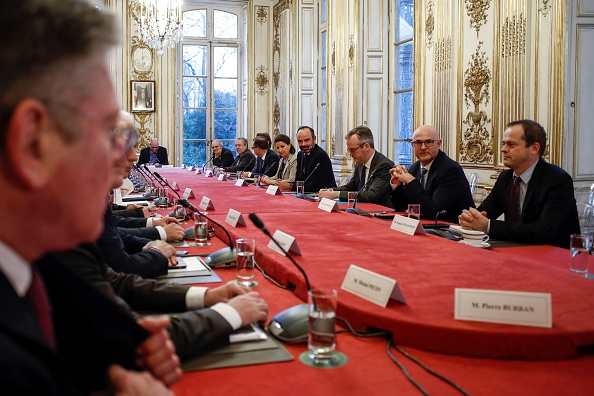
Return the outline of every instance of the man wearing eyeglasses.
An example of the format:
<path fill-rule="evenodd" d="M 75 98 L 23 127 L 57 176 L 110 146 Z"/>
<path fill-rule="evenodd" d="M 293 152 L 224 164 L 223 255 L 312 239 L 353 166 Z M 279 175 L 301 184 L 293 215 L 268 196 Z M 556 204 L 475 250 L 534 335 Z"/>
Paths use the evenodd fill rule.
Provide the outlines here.
<path fill-rule="evenodd" d="M 439 134 L 432 126 L 423 125 L 413 132 L 411 145 L 418 161 L 411 165 L 410 170 L 403 165 L 396 165 L 390 170 L 393 206 L 397 210 L 405 210 L 409 204 L 420 204 L 422 217 L 435 219 L 439 211 L 445 210 L 446 214 L 440 214 L 440 219 L 454 223 L 458 223 L 458 216 L 463 210 L 474 206 L 468 182 L 460 165 L 451 159 L 440 149 L 442 144 Z"/>
<path fill-rule="evenodd" d="M 211 146 L 213 154 L 213 166 L 218 168 L 231 166 L 233 164 L 234 158 L 231 151 L 228 149 L 223 147 L 221 142 L 218 140 L 213 140 Z"/>
<path fill-rule="evenodd" d="M 267 139 L 263 137 L 256 137 L 253 141 L 252 151 L 257 156 L 256 165 L 251 172 L 244 172 L 244 177 L 266 176 L 271 177 L 276 174 L 280 161 L 280 156 L 270 149 Z"/>
<path fill-rule="evenodd" d="M 345 137 L 346 141 L 347 150 L 356 164 L 354 170 L 353 178 L 347 184 L 334 189 L 322 190 L 318 193 L 318 197 L 332 199 L 339 198 L 343 201 L 347 200 L 348 191 L 358 191 L 358 201 L 363 202 L 370 202 L 392 207 L 389 184 L 390 176 L 389 170 L 394 166 L 393 162 L 374 149 L 374 140 L 373 135 L 370 129 L 364 126 L 359 126 L 350 131 Z"/>
<path fill-rule="evenodd" d="M 159 144 L 159 139 L 153 138 L 150 143 L 150 146 L 142 149 L 140 152 L 138 163 L 140 165 L 146 163 L 153 165 L 157 164 L 164 165 L 169 165 L 167 149 Z"/>

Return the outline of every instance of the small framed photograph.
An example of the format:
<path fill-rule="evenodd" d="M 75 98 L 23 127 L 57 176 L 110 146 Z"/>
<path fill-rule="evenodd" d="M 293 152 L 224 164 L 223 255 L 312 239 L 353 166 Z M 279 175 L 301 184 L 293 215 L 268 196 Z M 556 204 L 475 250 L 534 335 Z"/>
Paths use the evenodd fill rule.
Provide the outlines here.
<path fill-rule="evenodd" d="M 131 80 L 131 112 L 155 112 L 155 81 Z"/>

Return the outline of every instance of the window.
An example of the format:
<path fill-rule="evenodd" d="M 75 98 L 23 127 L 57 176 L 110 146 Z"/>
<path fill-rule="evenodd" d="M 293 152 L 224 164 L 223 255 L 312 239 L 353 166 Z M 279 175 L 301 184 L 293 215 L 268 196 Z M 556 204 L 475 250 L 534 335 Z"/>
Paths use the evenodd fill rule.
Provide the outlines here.
<path fill-rule="evenodd" d="M 319 19 L 320 23 L 319 28 L 319 47 L 320 51 L 319 56 L 319 76 L 318 99 L 319 103 L 318 107 L 319 111 L 319 123 L 317 126 L 317 143 L 324 149 L 326 149 L 327 129 L 327 100 L 328 96 L 327 89 L 327 34 L 327 0 L 321 0 L 319 4 Z"/>
<path fill-rule="evenodd" d="M 414 73 L 414 0 L 397 0 L 391 14 L 396 22 L 393 31 L 393 66 L 392 82 L 394 89 L 392 95 L 394 118 L 392 140 L 393 138 L 394 160 L 397 163 L 410 165 L 413 161 L 413 151 L 409 142 L 412 136 L 413 128 L 413 95 Z"/>
<path fill-rule="evenodd" d="M 182 153 L 183 163 L 189 165 L 206 163 L 211 160 L 210 143 L 214 140 L 220 140 L 223 146 L 233 151 L 238 128 L 238 122 L 241 118 L 238 97 L 240 97 L 240 31 L 239 17 L 242 8 L 227 7 L 203 6 L 194 5 L 183 11 L 184 35 L 178 55 L 181 62 L 181 93 L 180 97 L 182 134 Z"/>

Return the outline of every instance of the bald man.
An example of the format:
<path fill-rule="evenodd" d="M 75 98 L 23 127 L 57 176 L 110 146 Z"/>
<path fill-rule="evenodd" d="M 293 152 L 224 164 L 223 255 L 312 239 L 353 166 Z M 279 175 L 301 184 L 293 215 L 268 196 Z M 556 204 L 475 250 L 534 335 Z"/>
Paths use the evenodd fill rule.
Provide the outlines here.
<path fill-rule="evenodd" d="M 159 145 L 159 139 L 153 138 L 150 143 L 149 147 L 147 147 L 141 150 L 138 162 L 139 165 L 146 163 L 153 165 L 157 164 L 164 165 L 169 165 L 167 149 Z"/>
<path fill-rule="evenodd" d="M 442 220 L 457 223 L 462 210 L 467 209 L 474 206 L 468 182 L 460 165 L 445 154 L 441 149 L 442 141 L 437 130 L 430 126 L 424 125 L 415 130 L 413 134 L 411 144 L 418 161 L 411 165 L 409 170 L 403 165 L 396 165 L 390 170 L 391 176 L 390 184 L 392 189 L 391 196 L 395 210 L 405 210 L 409 204 L 420 204 L 422 217 L 433 219 L 436 218 L 438 212 L 445 210 L 447 212 L 438 216 Z"/>

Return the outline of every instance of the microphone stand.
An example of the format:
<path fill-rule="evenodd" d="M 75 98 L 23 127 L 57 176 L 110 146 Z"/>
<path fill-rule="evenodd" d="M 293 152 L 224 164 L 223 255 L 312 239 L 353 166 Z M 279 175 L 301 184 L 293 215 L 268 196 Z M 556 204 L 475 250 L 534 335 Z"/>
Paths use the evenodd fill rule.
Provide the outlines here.
<path fill-rule="evenodd" d="M 305 184 L 311 177 L 316 171 L 319 168 L 320 164 L 321 163 L 317 163 L 312 171 L 306 178 L 303 182 L 304 184 L 304 194 L 295 194 L 295 197 L 302 199 L 307 199 L 312 200 L 314 199 L 306 198 L 305 195 Z"/>
<path fill-rule="evenodd" d="M 146 172 L 150 175 L 153 180 L 154 180 L 164 188 L 166 187 L 165 183 L 164 183 L 155 176 L 152 171 L 150 171 L 146 165 L 147 164 L 143 164 Z M 154 204 L 158 206 L 161 204 L 161 199 L 162 198 L 158 197 L 154 200 Z M 165 201 L 167 205 L 168 207 L 169 205 L 169 198 L 165 196 Z"/>
<path fill-rule="evenodd" d="M 214 160 L 214 152 L 213 152 L 210 160 L 205 163 L 202 168 L 202 173 L 205 173 L 205 169 L 208 164 Z"/>
<path fill-rule="evenodd" d="M 229 247 L 221 249 L 205 257 L 204 262 L 209 266 L 214 268 L 219 267 L 230 267 L 235 265 L 236 261 L 236 253 L 233 241 L 227 229 L 219 223 L 205 214 L 185 199 L 179 199 L 178 202 L 184 207 L 189 209 L 210 221 L 216 225 L 224 231 L 228 239 Z"/>
<path fill-rule="evenodd" d="M 345 212 L 365 216 L 372 217 L 371 214 L 361 209 L 357 208 L 356 207 L 356 200 L 353 208 L 349 208 L 345 209 Z M 375 176 L 375 172 L 372 172 L 368 178 L 366 182 L 357 192 L 357 198 L 361 191 L 362 191 L 366 188 Z"/>

